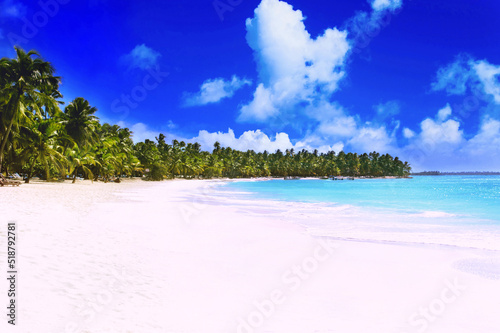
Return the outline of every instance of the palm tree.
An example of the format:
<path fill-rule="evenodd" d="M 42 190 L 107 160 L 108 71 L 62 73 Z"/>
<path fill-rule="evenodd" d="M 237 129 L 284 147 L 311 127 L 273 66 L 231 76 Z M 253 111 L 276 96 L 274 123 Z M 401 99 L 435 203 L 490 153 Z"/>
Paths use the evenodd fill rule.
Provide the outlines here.
<path fill-rule="evenodd" d="M 0 171 L 1 173 L 4 156 L 4 152 L 11 132 L 14 124 L 19 123 L 23 118 L 27 118 L 30 111 L 40 116 L 43 112 L 43 106 L 51 110 L 55 109 L 59 106 L 56 99 L 60 94 L 55 93 L 58 89 L 60 81 L 59 77 L 54 76 L 55 70 L 51 64 L 43 60 L 37 51 L 32 50 L 26 53 L 22 48 L 15 47 L 17 57 L 13 59 L 4 58 L 0 59 L 0 77 L 2 77 L 0 89 L 0 94 L 1 98 L 5 104 L 2 114 L 3 128 L 0 128 L 2 136 L 0 147 Z"/>
<path fill-rule="evenodd" d="M 205 176 L 206 178 L 219 177 L 222 175 L 223 167 L 223 163 L 221 162 L 216 154 L 209 154 L 205 159 L 206 161 L 204 169 Z"/>
<path fill-rule="evenodd" d="M 98 163 L 92 153 L 89 149 L 80 149 L 75 145 L 74 149 L 70 150 L 67 155 L 67 159 L 70 167 L 69 172 L 70 174 L 73 173 L 73 179 L 72 183 L 75 183 L 77 175 L 80 170 L 89 178 L 92 180 L 94 176 L 90 168 Z"/>
<path fill-rule="evenodd" d="M 98 119 L 94 114 L 98 109 L 94 107 L 91 107 L 88 101 L 83 98 L 79 97 L 74 100 L 66 107 L 62 116 L 66 132 L 81 149 L 95 142 L 97 138 L 96 130 L 98 125 Z"/>
<path fill-rule="evenodd" d="M 52 119 L 47 119 L 34 122 L 29 127 L 25 126 L 21 127 L 20 132 L 19 140 L 22 147 L 20 154 L 21 158 L 29 164 L 29 171 L 26 181 L 28 184 L 33 172 L 33 167 L 36 162 L 40 162 L 44 168 L 45 172 L 46 180 L 50 180 L 50 167 L 53 166 L 59 170 L 63 169 L 67 162 L 63 154 L 58 150 L 59 148 L 57 144 L 58 132 L 61 126 Z"/>
<path fill-rule="evenodd" d="M 117 125 L 106 124 L 99 126 L 98 133 L 99 139 L 93 147 L 95 158 L 98 163 L 92 168 L 92 172 L 97 176 L 100 174 L 106 180 L 113 176 L 125 174 L 129 175 L 136 171 L 140 170 L 139 165 L 139 161 L 134 154 L 133 147 L 133 142 L 131 139 L 132 132 L 127 128 L 121 128 Z"/>
<path fill-rule="evenodd" d="M 59 107 L 61 95 L 59 88 L 60 79 L 54 75 L 54 68 L 35 51 L 26 52 L 16 47 L 16 59 L 0 58 L 0 171 L 21 171 L 29 170 L 28 181 L 35 167 L 42 166 L 48 180 L 51 172 L 60 170 L 61 177 L 67 172 L 73 173 L 73 181 L 81 171 L 88 176 L 107 179 L 124 174 L 142 175 L 142 171 L 146 169 L 146 180 L 161 180 L 166 177 L 209 177 L 300 176 L 350 175 L 375 176 L 408 176 L 411 171 L 411 165 L 387 154 L 383 155 L 376 152 L 361 154 L 341 152 L 337 155 L 332 151 L 323 154 L 316 150 L 311 153 L 304 149 L 297 152 L 292 148 L 288 149 L 284 153 L 278 150 L 274 153 L 257 153 L 251 150 L 244 152 L 221 146 L 219 142 L 215 142 L 212 152 L 202 151 L 200 144 L 174 140 L 171 145 L 165 143 L 165 135 L 159 134 L 155 142 L 148 140 L 134 144 L 129 129 L 107 124 L 101 125 L 95 114 L 97 109 L 82 97 L 75 98 L 62 112 Z"/>

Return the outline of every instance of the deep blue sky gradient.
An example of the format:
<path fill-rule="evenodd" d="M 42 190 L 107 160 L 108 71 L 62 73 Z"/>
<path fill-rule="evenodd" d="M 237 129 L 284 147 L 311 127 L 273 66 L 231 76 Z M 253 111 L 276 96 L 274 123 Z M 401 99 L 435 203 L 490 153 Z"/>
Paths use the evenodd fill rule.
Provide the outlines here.
<path fill-rule="evenodd" d="M 244 0 L 230 12 L 226 12 L 222 22 L 210 0 L 168 1 L 161 0 L 135 1 L 97 0 L 83 1 L 72 0 L 61 6 L 56 15 L 33 36 L 19 44 L 26 49 L 36 49 L 56 67 L 58 75 L 63 77 L 62 90 L 65 102 L 82 95 L 99 109 L 99 116 L 107 121 L 131 124 L 142 122 L 154 130 L 170 131 L 187 138 L 196 136 L 200 130 L 225 131 L 230 127 L 239 135 L 247 130 L 260 129 L 269 135 L 274 135 L 278 129 L 261 124 L 236 122 L 239 107 L 251 100 L 258 79 L 256 66 L 252 52 L 246 41 L 245 20 L 251 17 L 260 0 Z M 398 101 L 402 110 L 397 116 L 401 126 L 416 130 L 424 117 L 434 117 L 437 111 L 448 103 L 461 103 L 463 97 L 432 91 L 431 86 L 438 69 L 452 62 L 460 54 L 467 54 L 478 60 L 487 59 L 489 63 L 500 64 L 500 36 L 497 19 L 500 13 L 500 2 L 492 0 L 405 0 L 403 7 L 359 53 L 349 57 L 346 69 L 347 77 L 340 83 L 341 87 L 332 97 L 350 113 L 357 114 L 364 121 L 371 121 L 375 116 L 374 106 L 389 101 Z M 130 69 L 120 59 L 141 43 L 160 53 L 159 68 L 170 75 L 155 89 L 148 92 L 147 98 L 126 114 L 112 111 L 112 102 L 141 83 L 148 71 L 140 69 Z M 307 18 L 304 23 L 313 38 L 323 33 L 326 28 L 344 28 L 348 19 L 360 11 L 370 11 L 370 4 L 365 0 L 346 0 L 324 1 L 287 0 L 296 9 L 300 9 Z M 182 107 L 182 96 L 187 92 L 196 92 L 205 80 L 220 77 L 228 79 L 235 75 L 253 80 L 254 85 L 245 87 L 235 93 L 234 97 L 216 104 L 187 108 Z M 16 3 L 25 8 L 22 17 L 0 15 L 0 56 L 14 56 L 8 33 L 23 36 L 23 28 L 42 8 L 38 2 L 23 0 L 0 0 L 0 4 Z M 467 136 L 473 134 L 478 130 L 480 114 L 472 114 L 465 118 L 458 118 Z M 291 139 L 300 139 L 301 134 L 291 127 L 286 127 Z M 405 141 L 400 135 L 397 140 Z"/>

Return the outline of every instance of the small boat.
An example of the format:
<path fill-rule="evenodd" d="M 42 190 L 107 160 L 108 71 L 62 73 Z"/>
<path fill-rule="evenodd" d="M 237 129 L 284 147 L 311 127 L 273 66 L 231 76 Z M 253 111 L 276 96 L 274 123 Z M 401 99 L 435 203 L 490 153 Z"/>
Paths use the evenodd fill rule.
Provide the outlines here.
<path fill-rule="evenodd" d="M 298 180 L 301 178 L 297 176 L 287 176 L 283 178 L 285 179 L 283 180 Z"/>

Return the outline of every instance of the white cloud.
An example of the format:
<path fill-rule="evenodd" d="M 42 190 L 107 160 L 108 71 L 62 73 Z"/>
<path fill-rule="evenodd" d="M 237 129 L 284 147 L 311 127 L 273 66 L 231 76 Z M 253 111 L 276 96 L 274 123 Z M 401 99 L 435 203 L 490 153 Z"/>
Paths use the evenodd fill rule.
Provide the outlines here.
<path fill-rule="evenodd" d="M 371 3 L 372 8 L 376 11 L 389 10 L 395 10 L 401 7 L 402 5 L 402 0 L 372 0 Z"/>
<path fill-rule="evenodd" d="M 459 129 L 460 125 L 457 121 L 453 120 L 449 120 L 445 122 L 441 123 L 435 121 L 427 117 L 421 124 L 421 132 L 420 136 L 423 143 L 433 146 L 445 143 L 458 144 L 462 141 L 463 137 L 463 131 Z"/>
<path fill-rule="evenodd" d="M 272 92 L 264 87 L 264 86 L 261 82 L 257 87 L 255 91 L 253 100 L 249 104 L 242 106 L 238 120 L 241 121 L 248 121 L 255 120 L 253 121 L 263 122 L 269 118 L 277 115 L 279 112 L 278 108 L 275 107 L 273 101 Z"/>
<path fill-rule="evenodd" d="M 173 140 L 175 137 L 179 140 L 178 136 L 169 132 L 176 129 L 177 125 L 170 120 L 165 125 L 157 128 L 153 128 L 146 124 L 141 122 L 135 123 L 129 123 L 122 121 L 117 122 L 117 125 L 123 128 L 125 127 L 130 129 L 132 132 L 132 138 L 135 143 L 142 142 L 148 139 L 154 141 L 157 136 L 162 133 L 167 137 L 166 141 Z M 103 122 L 113 123 L 112 122 L 103 120 Z"/>
<path fill-rule="evenodd" d="M 16 0 L 5 0 L 1 2 L 0 8 L 1 8 L 0 12 L 0 16 L 6 17 L 19 18 L 23 17 L 25 15 L 26 11 L 26 7 L 20 2 Z"/>
<path fill-rule="evenodd" d="M 249 122 L 264 122 L 279 126 L 289 125 L 303 133 L 303 138 L 295 142 L 294 148 L 301 147 L 323 151 L 333 150 L 340 151 L 346 148 L 359 150 L 394 149 L 396 131 L 400 128 L 397 119 L 391 122 L 391 132 L 386 131 L 388 127 L 377 123 L 398 114 L 400 107 L 398 101 L 391 101 L 377 106 L 377 122 L 359 125 L 359 117 L 351 115 L 339 105 L 331 101 L 332 94 L 338 90 L 338 84 L 344 76 L 344 65 L 350 49 L 346 31 L 340 31 L 336 28 L 327 29 L 320 36 L 313 38 L 306 29 L 302 12 L 283 1 L 275 0 L 262 0 L 253 18 L 247 20 L 247 42 L 254 52 L 259 78 L 251 101 L 241 106 L 238 121 Z M 240 137 L 236 138 L 233 131 L 226 133 L 216 133 L 200 132 L 200 138 L 213 140 L 215 136 L 245 150 L 249 147 L 244 139 L 250 136 L 258 142 L 263 139 L 272 140 L 260 131 L 246 132 Z M 377 5 L 369 17 L 372 24 L 379 24 L 383 16 L 381 12 L 386 9 L 395 9 L 401 6 L 401 1 L 387 1 Z M 292 145 L 289 138 L 286 143 Z M 271 146 L 267 140 L 266 145 Z"/>
<path fill-rule="evenodd" d="M 442 122 L 446 120 L 447 118 L 451 116 L 452 112 L 452 110 L 449 104 L 448 103 L 445 107 L 438 111 L 437 118 L 438 121 Z"/>
<path fill-rule="evenodd" d="M 403 135 L 406 139 L 410 139 L 416 136 L 415 132 L 407 128 L 404 128 L 403 131 Z"/>
<path fill-rule="evenodd" d="M 469 140 L 462 150 L 466 154 L 474 156 L 485 156 L 491 160 L 493 159 L 499 162 L 500 152 L 500 121 L 493 119 L 487 116 L 483 121 L 481 127 L 479 131 L 474 137 Z"/>
<path fill-rule="evenodd" d="M 230 147 L 242 151 L 253 150 L 257 152 L 267 151 L 273 153 L 278 149 L 282 151 L 293 148 L 296 152 L 305 149 L 311 152 L 317 149 L 321 154 L 330 151 L 340 152 L 344 147 L 343 143 L 339 142 L 332 145 L 324 144 L 321 139 L 313 136 L 309 136 L 293 144 L 287 133 L 283 132 L 277 133 L 274 137 L 270 137 L 258 129 L 253 131 L 252 130 L 246 131 L 237 137 L 232 129 L 228 129 L 228 132 L 210 132 L 202 130 L 197 136 L 187 141 L 190 142 L 199 142 L 203 150 L 211 150 L 216 141 L 220 143 L 222 147 Z"/>
<path fill-rule="evenodd" d="M 320 122 L 326 122 L 331 121 L 336 118 L 343 117 L 347 116 L 345 111 L 343 107 L 337 103 L 333 103 L 326 100 L 317 100 L 310 104 L 305 108 L 305 115 L 310 118 L 316 120 Z"/>
<path fill-rule="evenodd" d="M 297 141 L 295 145 L 295 150 L 300 150 L 305 149 L 311 152 L 317 149 L 321 153 L 325 153 L 329 151 L 334 151 L 337 153 L 344 150 L 345 145 L 341 141 L 331 144 L 328 143 L 332 142 L 336 142 L 329 140 L 327 144 L 322 137 L 312 134 L 313 135 L 308 135 L 301 140 Z"/>
<path fill-rule="evenodd" d="M 451 95 L 463 95 L 467 90 L 469 81 L 470 81 L 474 74 L 470 67 L 471 58 L 461 55 L 452 63 L 439 69 L 437 73 L 435 82 L 432 83 L 432 89 L 436 91 L 444 90 Z"/>
<path fill-rule="evenodd" d="M 170 120 L 167 123 L 166 127 L 169 129 L 174 129 L 178 127 L 178 125 L 172 122 L 174 121 Z"/>
<path fill-rule="evenodd" d="M 345 149 L 355 151 L 361 153 L 376 150 L 386 152 L 394 152 L 397 150 L 396 143 L 396 135 L 399 128 L 399 122 L 395 121 L 391 122 L 392 130 L 389 132 L 387 125 L 370 122 L 360 123 L 359 116 L 351 116 L 342 107 L 337 104 L 327 102 L 322 100 L 306 108 L 306 115 L 319 123 L 301 142 L 308 142 L 310 146 L 317 147 L 330 144 L 335 141 L 335 151 L 339 151 Z M 384 109 L 379 112 L 386 113 L 383 117 L 399 112 L 399 104 L 393 102 L 377 106 L 375 109 Z M 342 149 L 338 149 L 341 145 Z"/>
<path fill-rule="evenodd" d="M 400 150 L 400 158 L 409 160 L 414 166 L 416 171 L 431 170 L 439 170 L 443 171 L 452 170 L 466 170 L 467 168 L 464 163 L 469 157 L 457 152 L 466 142 L 463 131 L 460 127 L 460 122 L 449 118 L 452 111 L 449 105 L 448 105 L 438 111 L 434 119 L 428 118 L 424 119 L 420 124 L 420 132 L 416 133 L 406 128 L 403 131 L 403 136 L 409 140 L 409 144 Z"/>
<path fill-rule="evenodd" d="M 120 61 L 126 65 L 131 69 L 138 68 L 143 70 L 157 66 L 158 60 L 161 55 L 160 53 L 148 47 L 144 44 L 136 46 L 130 53 L 126 54 L 121 57 Z"/>
<path fill-rule="evenodd" d="M 420 125 L 421 131 L 418 138 L 422 143 L 428 147 L 433 147 L 445 144 L 457 145 L 463 141 L 463 130 L 460 130 L 460 123 L 454 119 L 445 120 L 452 115 L 452 111 L 451 106 L 447 105 L 437 112 L 436 120 L 428 118 L 422 121 Z"/>
<path fill-rule="evenodd" d="M 437 112 L 435 119 L 427 118 L 421 122 L 420 132 L 416 133 L 407 128 L 403 128 L 403 134 L 410 142 L 407 146 L 398 148 L 395 143 L 395 137 L 383 126 L 378 126 L 368 123 L 357 128 L 351 136 L 346 138 L 344 142 L 327 139 L 317 134 L 308 134 L 302 140 L 292 141 L 287 133 L 281 132 L 272 137 L 267 135 L 259 129 L 246 131 L 237 137 L 231 128 L 226 132 L 210 132 L 202 130 L 194 138 L 186 139 L 167 131 L 152 129 L 144 123 L 138 123 L 131 125 L 119 123 L 121 127 L 129 127 L 134 133 L 133 137 L 135 142 L 143 141 L 149 139 L 154 141 L 160 132 L 166 135 L 168 142 L 174 139 L 187 142 L 199 142 L 204 150 L 212 151 L 214 142 L 218 141 L 222 146 L 244 151 L 249 150 L 275 152 L 278 148 L 282 151 L 293 148 L 297 151 L 304 149 L 311 151 L 317 148 L 320 153 L 331 151 L 339 152 L 346 149 L 346 151 L 367 152 L 375 151 L 392 154 L 410 162 L 416 171 L 431 170 L 471 170 L 495 170 L 500 163 L 500 121 L 489 117 L 484 118 L 479 132 L 470 139 L 466 140 L 458 122 L 451 119 L 444 121 L 440 120 Z M 165 126 L 171 129 L 172 121 Z"/>
<path fill-rule="evenodd" d="M 382 103 L 375 106 L 374 109 L 376 110 L 376 114 L 375 121 L 379 122 L 395 116 L 399 114 L 400 112 L 400 105 L 398 101 L 387 101 L 389 102 Z"/>
<path fill-rule="evenodd" d="M 278 148 L 282 151 L 293 148 L 297 151 L 304 149 L 312 151 L 316 148 L 320 152 L 334 151 L 338 153 L 343 150 L 360 152 L 368 152 L 375 151 L 392 154 L 410 162 L 416 171 L 431 170 L 495 170 L 500 162 L 500 121 L 492 118 L 485 118 L 478 133 L 467 142 L 458 122 L 447 117 L 442 122 L 437 112 L 435 119 L 428 118 L 421 121 L 420 132 L 416 133 L 407 128 L 403 128 L 403 135 L 411 141 L 406 147 L 397 148 L 395 140 L 395 136 L 389 132 L 385 126 L 378 126 L 368 123 L 357 127 L 353 134 L 344 141 L 327 140 L 317 133 L 308 134 L 303 139 L 293 142 L 287 133 L 282 132 L 270 137 L 260 130 L 247 131 L 237 137 L 233 131 L 211 133 L 206 131 L 200 131 L 198 135 L 186 142 L 200 142 L 204 150 L 211 150 L 216 141 L 220 142 L 222 146 L 229 147 L 243 151 L 249 150 L 275 152 Z"/>
<path fill-rule="evenodd" d="M 317 130 L 319 133 L 330 137 L 342 137 L 346 138 L 351 137 L 355 134 L 357 129 L 357 125 L 356 121 L 353 117 L 349 116 L 343 116 L 341 117 L 337 117 L 329 121 L 322 122 L 319 126 Z"/>
<path fill-rule="evenodd" d="M 487 116 L 483 118 L 479 131 L 470 139 L 465 139 L 463 132 L 459 127 L 459 123 L 453 120 L 448 120 L 444 122 L 435 121 L 429 118 L 424 120 L 421 124 L 421 133 L 410 138 L 410 144 L 402 149 L 399 157 L 409 160 L 416 171 L 430 170 L 453 171 L 500 171 L 498 167 L 500 164 L 500 121 L 496 119 Z"/>
<path fill-rule="evenodd" d="M 211 151 L 215 142 L 219 142 L 223 146 L 242 151 L 253 150 L 257 152 L 262 152 L 266 150 L 272 153 L 279 149 L 282 151 L 293 148 L 296 150 L 307 149 L 311 151 L 317 148 L 324 152 L 334 149 L 341 150 L 342 146 L 338 144 L 333 146 L 323 145 L 319 147 L 315 145 L 310 145 L 310 140 L 293 144 L 290 139 L 288 134 L 284 132 L 277 133 L 272 137 L 267 135 L 259 129 L 245 131 L 238 138 L 230 127 L 227 132 L 209 132 L 205 130 L 199 131 L 198 135 L 190 139 L 182 137 L 168 131 L 160 130 L 155 130 L 146 124 L 142 123 L 128 124 L 124 122 L 117 122 L 120 127 L 128 127 L 133 133 L 133 139 L 135 143 L 143 141 L 147 139 L 154 141 L 157 136 L 162 132 L 166 137 L 168 142 L 174 139 L 192 143 L 196 142 L 200 143 L 203 150 Z M 170 120 L 165 127 L 168 129 L 173 129 L 176 127 Z"/>
<path fill-rule="evenodd" d="M 473 64 L 473 67 L 479 79 L 483 85 L 485 93 L 493 96 L 496 103 L 500 105 L 500 66 L 491 65 L 486 61 L 478 61 Z"/>
<path fill-rule="evenodd" d="M 349 49 L 346 32 L 340 31 L 335 28 L 326 30 L 323 35 L 313 39 L 307 31 L 303 22 L 304 18 L 300 10 L 294 10 L 292 6 L 282 1 L 276 0 L 263 0 L 255 11 L 255 17 L 247 20 L 247 42 L 253 50 L 257 62 L 260 81 L 254 94 L 253 100 L 241 108 L 238 120 L 263 122 L 271 118 L 287 112 L 299 112 L 298 103 L 310 103 L 315 100 L 329 97 L 338 87 L 338 82 L 344 75 L 343 67 L 346 55 Z"/>
<path fill-rule="evenodd" d="M 147 139 L 155 141 L 159 134 L 162 133 L 166 136 L 166 141 L 169 142 L 174 139 L 192 143 L 196 142 L 200 143 L 203 150 L 211 151 L 216 140 L 223 146 L 242 151 L 253 150 L 257 152 L 262 152 L 266 150 L 272 153 L 279 149 L 282 151 L 293 148 L 297 151 L 304 149 L 311 151 L 318 148 L 318 151 L 324 153 L 332 150 L 338 152 L 344 149 L 344 145 L 341 141 L 331 145 L 325 144 L 323 139 L 313 136 L 307 136 L 303 139 L 298 141 L 294 144 L 287 133 L 283 132 L 276 133 L 274 136 L 268 136 L 259 129 L 245 131 L 238 138 L 235 134 L 233 130 L 229 128 L 227 132 L 209 132 L 205 130 L 199 131 L 198 135 L 190 139 L 181 136 L 171 131 L 176 129 L 177 125 L 170 121 L 160 129 L 155 129 L 144 123 L 136 123 L 132 124 L 120 121 L 116 125 L 129 128 L 133 133 L 132 138 L 135 143 L 144 141 Z"/>
<path fill-rule="evenodd" d="M 196 93 L 186 93 L 184 96 L 184 106 L 193 106 L 204 105 L 218 102 L 225 98 L 229 98 L 233 96 L 236 91 L 247 85 L 251 85 L 252 81 L 245 79 L 241 79 L 234 75 L 231 80 L 226 81 L 222 78 L 210 79 L 205 81 L 200 87 L 200 91 Z"/>
<path fill-rule="evenodd" d="M 136 123 L 129 127 L 133 134 L 132 135 L 133 141 L 136 143 L 145 141 L 146 139 L 153 140 L 154 142 L 156 136 L 158 136 L 160 132 L 151 130 L 146 124 L 142 123 Z"/>
<path fill-rule="evenodd" d="M 363 49 L 367 48 L 374 38 L 379 34 L 381 30 L 389 24 L 391 15 L 395 14 L 402 6 L 402 0 L 368 0 L 372 7 L 372 11 L 368 12 L 362 11 L 358 12 L 351 18 L 346 21 L 345 26 L 349 33 L 348 38 L 351 45 L 351 53 L 361 53 Z"/>
<path fill-rule="evenodd" d="M 467 95 L 462 106 L 465 111 L 475 111 L 482 118 L 481 127 L 476 134 L 470 133 L 466 136 L 457 121 L 450 119 L 451 111 L 449 105 L 438 112 L 435 120 L 425 119 L 421 124 L 421 133 L 413 138 L 408 148 L 412 151 L 419 150 L 422 154 L 421 169 L 468 170 L 497 170 L 500 163 L 500 122 L 495 118 L 498 118 L 498 105 L 500 105 L 500 83 L 498 79 L 500 75 L 500 66 L 492 64 L 485 60 L 478 61 L 467 55 L 461 55 L 452 63 L 440 69 L 432 86 L 433 90 L 442 90 L 452 95 Z"/>
<path fill-rule="evenodd" d="M 252 150 L 259 152 L 266 150 L 269 152 L 273 152 L 279 149 L 283 151 L 294 147 L 287 133 L 277 133 L 274 138 L 271 138 L 261 131 L 262 130 L 248 131 L 244 132 L 241 136 L 237 137 L 232 129 L 228 129 L 228 133 L 221 132 L 211 133 L 207 131 L 203 130 L 199 132 L 198 136 L 190 140 L 193 142 L 199 142 L 204 150 L 210 150 L 213 145 L 217 140 L 222 146 L 243 151 Z"/>
<path fill-rule="evenodd" d="M 492 64 L 485 60 L 477 61 L 467 56 L 457 56 L 457 58 L 454 62 L 438 70 L 435 82 L 432 83 L 432 89 L 436 91 L 443 90 L 452 95 L 463 95 L 470 89 L 478 98 L 488 95 L 492 96 L 495 103 L 500 105 L 500 67 Z"/>
<path fill-rule="evenodd" d="M 349 146 L 353 148 L 355 151 L 362 152 L 367 152 L 376 151 L 384 153 L 394 151 L 395 147 L 393 146 L 394 140 L 387 132 L 385 126 L 376 127 L 370 126 L 366 126 L 359 129 L 355 135 L 348 142 Z"/>

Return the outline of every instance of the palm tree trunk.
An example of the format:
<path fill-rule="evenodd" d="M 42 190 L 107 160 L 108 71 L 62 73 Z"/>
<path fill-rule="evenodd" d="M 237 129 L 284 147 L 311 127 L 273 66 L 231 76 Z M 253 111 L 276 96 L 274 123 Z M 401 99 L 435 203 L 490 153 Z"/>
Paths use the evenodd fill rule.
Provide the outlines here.
<path fill-rule="evenodd" d="M 36 155 L 35 157 L 34 155 L 33 160 L 30 166 L 28 175 L 26 180 L 25 183 L 29 183 L 30 179 L 32 175 L 32 171 L 35 163 L 36 161 Z"/>
<path fill-rule="evenodd" d="M 50 170 L 48 166 L 48 164 L 45 168 L 46 176 L 46 180 L 48 183 L 51 179 L 50 174 Z"/>
<path fill-rule="evenodd" d="M 12 113 L 12 117 L 10 121 L 9 125 L 2 140 L 2 142 L 0 148 L 0 172 L 2 171 L 2 167 L 4 156 L 4 152 L 13 124 L 15 120 L 16 112 L 17 105 L 19 101 L 19 97 L 16 97 L 13 103 L 15 105 Z"/>
<path fill-rule="evenodd" d="M 65 180 L 66 178 L 66 168 L 64 167 L 61 169 L 60 178 L 61 179 Z M 63 153 L 62 155 L 66 158 L 66 152 L 67 148 L 68 148 L 66 144 L 65 143 Z"/>
<path fill-rule="evenodd" d="M 76 167 L 73 174 L 73 179 L 72 183 L 75 183 L 76 182 L 77 170 L 79 168 Z"/>
<path fill-rule="evenodd" d="M 1 144 L 0 151 L 0 173 L 2 169 L 2 167 L 4 156 L 4 152 L 8 139 L 9 136 L 14 122 L 14 116 L 11 120 L 4 137 Z"/>
<path fill-rule="evenodd" d="M 41 154 L 42 162 L 44 166 L 46 177 L 46 181 L 49 182 L 50 180 L 50 169 L 48 164 L 45 158 L 45 155 L 43 154 Z"/>

